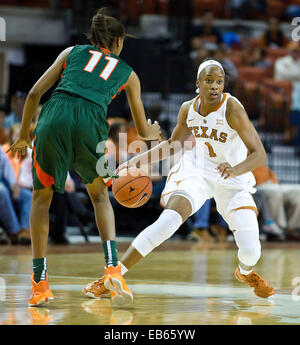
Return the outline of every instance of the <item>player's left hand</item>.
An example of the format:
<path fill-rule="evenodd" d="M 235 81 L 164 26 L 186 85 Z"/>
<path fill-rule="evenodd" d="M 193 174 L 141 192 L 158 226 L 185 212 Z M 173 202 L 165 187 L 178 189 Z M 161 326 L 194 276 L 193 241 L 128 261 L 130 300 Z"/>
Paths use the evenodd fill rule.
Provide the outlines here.
<path fill-rule="evenodd" d="M 220 173 L 222 178 L 226 179 L 230 177 L 235 177 L 238 175 L 235 175 L 234 171 L 234 167 L 232 167 L 229 163 L 225 162 L 224 163 L 220 163 L 217 168 L 217 169 Z"/>
<path fill-rule="evenodd" d="M 7 154 L 10 150 L 12 153 L 12 157 L 14 157 L 16 153 L 19 160 L 21 157 L 26 155 L 27 147 L 31 148 L 32 150 L 32 146 L 31 141 L 29 137 L 27 138 L 19 137 L 14 144 L 10 146 L 10 147 L 6 152 Z"/>

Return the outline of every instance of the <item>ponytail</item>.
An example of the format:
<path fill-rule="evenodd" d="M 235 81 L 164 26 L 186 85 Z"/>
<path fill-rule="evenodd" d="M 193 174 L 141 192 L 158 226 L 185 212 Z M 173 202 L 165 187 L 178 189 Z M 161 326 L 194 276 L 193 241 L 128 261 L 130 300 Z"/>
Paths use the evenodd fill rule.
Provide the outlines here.
<path fill-rule="evenodd" d="M 89 37 L 88 37 L 92 44 L 101 46 L 107 49 L 111 50 L 111 49 L 116 38 L 124 38 L 126 35 L 124 27 L 116 18 L 109 16 L 104 15 L 104 8 L 100 8 L 92 19 L 91 28 Z"/>

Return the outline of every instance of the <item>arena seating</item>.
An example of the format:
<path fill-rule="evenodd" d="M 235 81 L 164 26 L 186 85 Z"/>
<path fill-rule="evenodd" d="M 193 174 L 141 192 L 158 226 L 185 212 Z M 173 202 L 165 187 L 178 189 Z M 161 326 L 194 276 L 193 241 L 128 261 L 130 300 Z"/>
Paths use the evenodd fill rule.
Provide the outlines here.
<path fill-rule="evenodd" d="M 260 81 L 266 78 L 270 78 L 272 75 L 272 71 L 269 69 L 259 67 L 245 66 L 239 66 L 238 69 L 238 79 L 236 85 L 235 92 L 236 90 L 236 95 L 241 101 L 244 105 L 246 109 L 249 114 L 250 118 L 257 118 L 259 111 L 259 104 L 257 96 L 258 95 L 259 85 Z"/>
<path fill-rule="evenodd" d="M 224 16 L 227 12 L 226 9 L 226 5 L 227 1 L 211 0 L 194 0 L 193 3 L 194 10 L 193 10 L 195 19 L 196 18 L 200 18 L 201 17 L 204 10 L 209 9 L 213 11 L 215 17 L 218 18 L 224 18 Z"/>
<path fill-rule="evenodd" d="M 260 110 L 259 115 L 259 126 L 266 129 L 270 131 L 284 132 L 289 130 L 289 112 L 291 100 L 292 87 L 292 83 L 289 81 L 279 81 L 272 79 L 265 79 L 260 82 L 259 87 Z"/>

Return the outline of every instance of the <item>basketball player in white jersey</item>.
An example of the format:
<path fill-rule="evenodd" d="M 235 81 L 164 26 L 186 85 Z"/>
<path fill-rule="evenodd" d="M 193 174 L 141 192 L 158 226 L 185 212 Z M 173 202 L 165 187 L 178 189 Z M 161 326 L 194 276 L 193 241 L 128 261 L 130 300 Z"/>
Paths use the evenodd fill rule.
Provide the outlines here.
<path fill-rule="evenodd" d="M 161 203 L 165 208 L 158 220 L 144 230 L 138 235 L 124 255 L 121 261 L 123 274 L 151 251 L 172 236 L 179 228 L 185 220 L 199 210 L 206 200 L 213 197 L 216 202 L 218 212 L 223 216 L 233 233 L 238 249 L 238 255 L 239 264 L 235 271 L 236 278 L 254 288 L 254 292 L 257 296 L 266 298 L 276 293 L 271 285 L 256 273 L 253 268 L 261 256 L 261 249 L 256 206 L 251 194 L 255 192 L 255 180 L 251 171 L 266 162 L 266 154 L 261 141 L 244 108 L 239 101 L 228 93 L 223 93 L 225 73 L 221 64 L 214 60 L 207 60 L 199 66 L 196 83 L 198 96 L 192 100 L 183 103 L 178 114 L 178 121 L 170 139 L 159 144 L 152 149 L 133 158 L 124 165 L 133 165 L 152 154 L 152 157 L 159 157 L 155 153 L 167 146 L 174 141 L 178 141 L 183 145 L 192 132 L 196 141 L 194 148 L 184 153 L 179 163 L 174 166 L 169 173 L 166 184 L 161 197 Z M 105 287 L 102 278 L 86 286 L 83 291 L 87 296 L 99 298 L 110 292 Z M 157 160 L 166 159 L 161 155 Z"/>

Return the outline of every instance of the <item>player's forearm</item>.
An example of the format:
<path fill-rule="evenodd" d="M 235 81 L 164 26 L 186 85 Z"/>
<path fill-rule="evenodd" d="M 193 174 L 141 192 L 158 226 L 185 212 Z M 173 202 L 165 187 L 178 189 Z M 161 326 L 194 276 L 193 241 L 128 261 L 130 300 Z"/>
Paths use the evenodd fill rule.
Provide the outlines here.
<path fill-rule="evenodd" d="M 247 158 L 247 159 L 242 162 L 234 167 L 234 175 L 238 176 L 244 174 L 253 170 L 259 167 L 260 166 L 265 164 L 266 160 L 266 155 L 265 151 L 255 151 L 250 154 Z"/>
<path fill-rule="evenodd" d="M 147 162 L 148 160 L 148 164 L 156 163 L 166 159 L 171 156 L 171 152 L 170 147 L 171 139 L 169 139 L 161 142 L 153 148 L 141 154 L 136 156 L 129 160 L 129 164 L 135 165 L 139 162 Z"/>
<path fill-rule="evenodd" d="M 148 140 L 152 138 L 151 135 L 151 129 L 148 123 L 144 122 L 146 123 L 136 124 L 136 126 L 137 132 L 140 137 L 145 140 Z"/>
<path fill-rule="evenodd" d="M 30 91 L 26 99 L 23 112 L 21 129 L 20 134 L 21 137 L 27 137 L 29 134 L 30 127 L 33 117 L 38 106 L 40 101 L 41 96 L 38 94 L 32 93 Z"/>
<path fill-rule="evenodd" d="M 132 115 L 138 135 L 143 139 L 146 140 L 153 140 L 153 129 L 152 129 L 150 124 L 147 122 L 143 107 L 141 101 L 140 104 L 135 104 L 134 102 L 130 102 L 130 107 Z"/>

